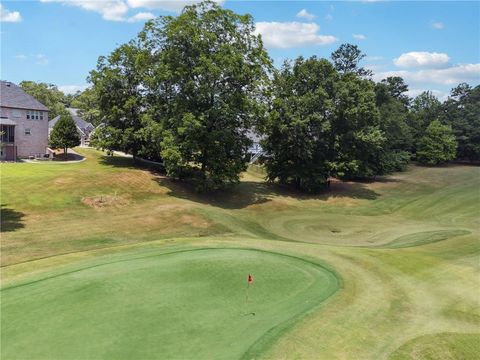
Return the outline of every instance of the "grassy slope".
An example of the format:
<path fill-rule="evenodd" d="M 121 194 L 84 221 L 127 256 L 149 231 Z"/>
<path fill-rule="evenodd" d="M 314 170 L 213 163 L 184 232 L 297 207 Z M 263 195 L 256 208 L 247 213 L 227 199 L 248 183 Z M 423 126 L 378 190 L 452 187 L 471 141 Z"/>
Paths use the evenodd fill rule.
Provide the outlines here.
<path fill-rule="evenodd" d="M 86 162 L 74 165 L 2 164 L 2 224 L 7 231 L 2 233 L 2 275 L 3 284 L 14 284 L 37 273 L 48 274 L 63 265 L 135 250 L 154 251 L 171 247 L 242 246 L 312 258 L 329 263 L 342 277 L 343 287 L 324 307 L 300 321 L 271 346 L 265 346 L 267 358 L 352 358 L 375 359 L 427 358 L 434 350 L 440 358 L 453 348 L 464 349 L 467 359 L 469 345 L 462 345 L 478 340 L 480 321 L 478 289 L 480 169 L 476 167 L 413 168 L 409 171 L 376 183 L 333 184 L 330 193 L 314 197 L 303 196 L 261 183 L 258 169 L 247 173 L 243 182 L 235 191 L 211 197 L 194 195 L 182 186 L 146 171 L 129 168 L 128 159 L 105 159 L 98 152 L 83 150 L 89 158 Z M 111 196 L 114 203 L 102 208 L 93 208 L 82 203 L 82 199 L 94 198 Z M 456 334 L 446 341 L 441 333 Z M 434 347 L 435 341 L 449 345 Z"/>

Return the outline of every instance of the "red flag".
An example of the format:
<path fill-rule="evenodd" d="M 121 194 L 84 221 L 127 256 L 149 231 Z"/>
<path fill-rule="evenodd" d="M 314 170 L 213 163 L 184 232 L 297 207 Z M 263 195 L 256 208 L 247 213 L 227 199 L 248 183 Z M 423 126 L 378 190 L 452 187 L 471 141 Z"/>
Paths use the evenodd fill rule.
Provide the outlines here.
<path fill-rule="evenodd" d="M 249 274 L 248 277 L 248 284 L 249 284 L 253 283 L 254 279 L 252 275 Z"/>

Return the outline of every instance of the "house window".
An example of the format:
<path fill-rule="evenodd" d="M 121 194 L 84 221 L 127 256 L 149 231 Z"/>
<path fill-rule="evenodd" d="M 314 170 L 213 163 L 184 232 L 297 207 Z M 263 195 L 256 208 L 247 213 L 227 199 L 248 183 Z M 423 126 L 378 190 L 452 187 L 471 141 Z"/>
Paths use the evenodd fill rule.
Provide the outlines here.
<path fill-rule="evenodd" d="M 25 128 L 24 133 L 26 135 L 31 135 L 31 129 L 27 128 Z"/>
<path fill-rule="evenodd" d="M 36 120 L 43 120 L 43 112 L 38 111 L 34 110 L 28 110 L 27 113 L 27 119 Z"/>
<path fill-rule="evenodd" d="M 21 111 L 17 109 L 13 109 L 12 112 L 12 117 L 16 118 L 20 118 L 21 116 Z"/>

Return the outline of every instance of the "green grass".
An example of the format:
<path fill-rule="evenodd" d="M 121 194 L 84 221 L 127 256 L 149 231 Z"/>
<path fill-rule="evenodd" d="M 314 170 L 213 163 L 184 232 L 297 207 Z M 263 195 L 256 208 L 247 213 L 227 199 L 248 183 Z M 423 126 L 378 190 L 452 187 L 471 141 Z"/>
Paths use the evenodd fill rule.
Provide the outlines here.
<path fill-rule="evenodd" d="M 443 334 L 427 335 L 411 340 L 393 353 L 389 360 L 398 360 L 415 358 L 425 360 L 437 360 L 440 353 L 444 360 L 468 359 L 477 359 L 480 352 L 480 334 L 469 334 L 447 333 L 441 333 Z"/>
<path fill-rule="evenodd" d="M 471 166 L 415 167 L 373 183 L 333 183 L 330 191 L 312 197 L 262 182 L 262 168 L 251 168 L 236 189 L 211 195 L 196 195 L 188 186 L 168 179 L 157 173 L 133 167 L 130 159 L 104 156 L 97 151 L 81 149 L 88 160 L 77 164 L 1 164 L 2 226 L 1 267 L 1 359 L 169 358 L 370 359 L 477 359 L 480 354 L 477 346 L 480 329 L 480 241 L 480 168 Z M 247 273 L 255 274 L 248 310 L 244 308 Z"/>
<path fill-rule="evenodd" d="M 150 358 L 160 355 L 164 358 L 239 358 L 258 342 L 267 344 L 278 336 L 290 322 L 316 306 L 335 292 L 338 286 L 337 278 L 321 266 L 297 258 L 261 251 L 227 249 L 205 249 L 165 253 L 133 254 L 120 260 L 101 260 L 45 278 L 3 289 L 3 322 L 9 325 L 2 330 L 2 358 L 23 359 L 41 358 L 45 359 Z M 248 291 L 248 303 L 246 297 L 246 276 L 250 272 L 255 273 L 255 282 Z M 261 351 L 259 346 L 249 351 Z"/>

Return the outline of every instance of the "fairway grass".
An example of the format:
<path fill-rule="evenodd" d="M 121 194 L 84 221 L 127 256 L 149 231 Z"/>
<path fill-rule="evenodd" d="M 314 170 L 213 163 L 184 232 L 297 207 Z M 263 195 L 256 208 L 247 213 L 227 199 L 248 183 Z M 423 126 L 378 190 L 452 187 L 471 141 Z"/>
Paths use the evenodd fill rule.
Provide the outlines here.
<path fill-rule="evenodd" d="M 1 164 L 2 226 L 1 253 L 1 359 L 196 358 L 255 359 L 479 359 L 480 309 L 480 167 L 454 165 L 435 168 L 412 166 L 405 172 L 371 182 L 334 182 L 328 192 L 311 197 L 263 182 L 262 168 L 254 167 L 244 174 L 241 184 L 233 190 L 210 195 L 197 195 L 183 184 L 171 180 L 158 173 L 134 167 L 129 158 L 107 157 L 96 150 L 78 149 L 87 159 L 79 164 Z M 245 305 L 246 277 L 250 272 L 256 278 L 249 295 L 249 303 Z"/>

